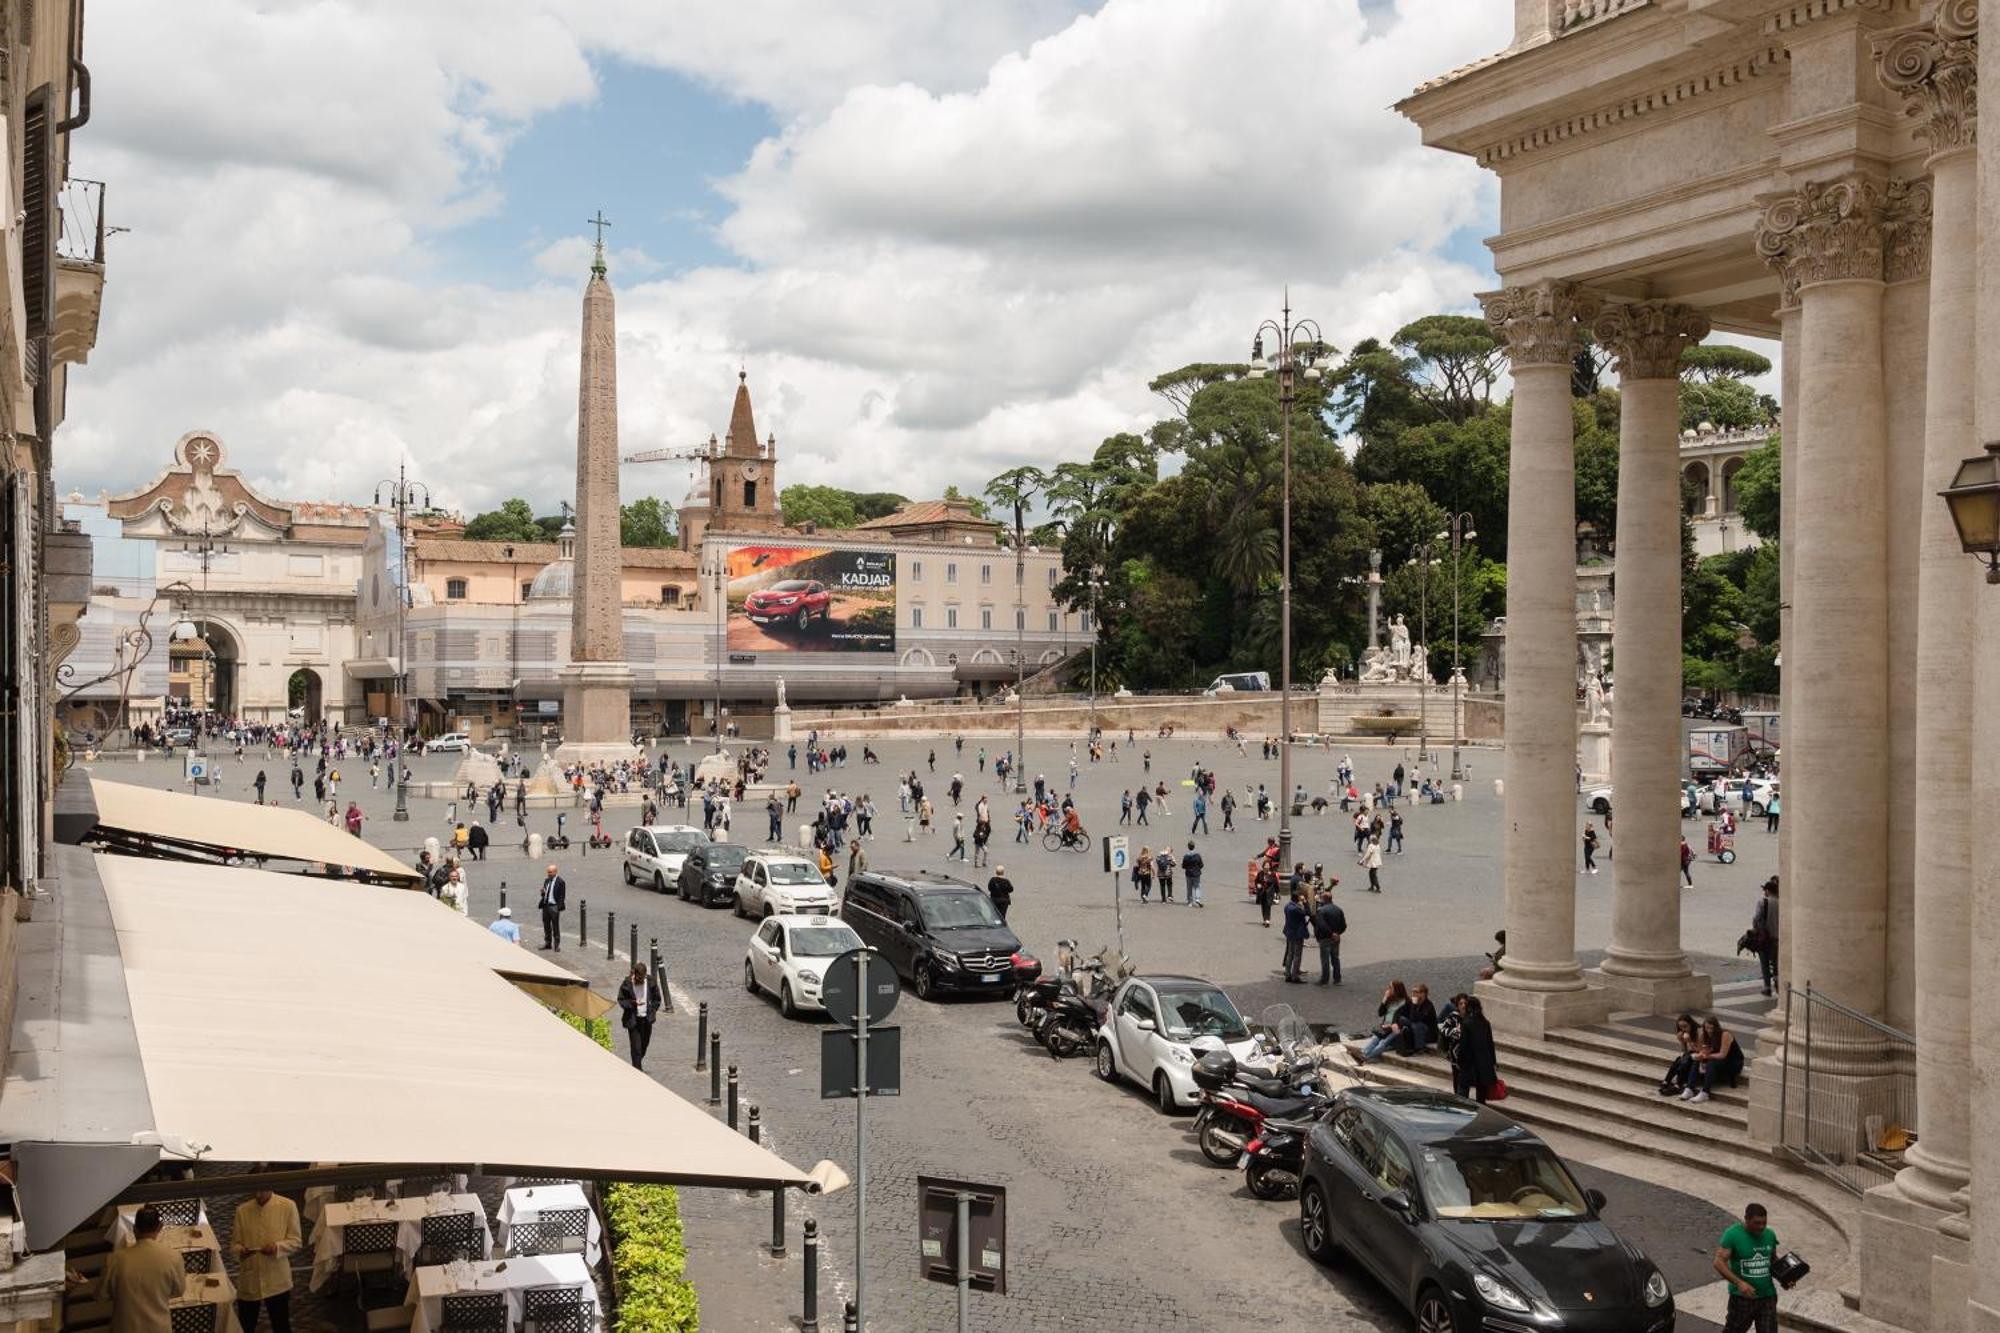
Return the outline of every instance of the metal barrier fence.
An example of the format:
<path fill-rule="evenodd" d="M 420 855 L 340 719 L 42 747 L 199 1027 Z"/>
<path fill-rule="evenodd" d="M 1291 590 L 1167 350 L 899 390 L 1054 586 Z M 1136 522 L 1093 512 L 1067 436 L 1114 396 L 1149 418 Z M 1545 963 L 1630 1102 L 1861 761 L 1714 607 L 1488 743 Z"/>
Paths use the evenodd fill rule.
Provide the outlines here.
<path fill-rule="evenodd" d="M 1807 984 L 1804 989 L 1787 988 L 1783 1074 L 1780 1091 L 1781 1148 L 1858 1195 L 1892 1178 L 1918 1133 L 1914 1037 L 1835 1001 Z"/>

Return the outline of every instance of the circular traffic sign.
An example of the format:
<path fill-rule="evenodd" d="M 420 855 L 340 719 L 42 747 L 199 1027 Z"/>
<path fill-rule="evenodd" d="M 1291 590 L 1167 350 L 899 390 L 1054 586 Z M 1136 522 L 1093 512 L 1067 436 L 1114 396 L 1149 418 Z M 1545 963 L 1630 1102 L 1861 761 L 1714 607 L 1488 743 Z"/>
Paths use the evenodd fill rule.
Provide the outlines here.
<path fill-rule="evenodd" d="M 892 1013 L 900 996 L 900 981 L 892 964 L 878 951 L 862 947 L 837 956 L 828 967 L 822 980 L 821 997 L 826 1012 L 837 1023 L 851 1026 L 857 1023 L 861 1008 L 860 959 L 867 956 L 867 1019 L 870 1024 L 881 1023 Z"/>

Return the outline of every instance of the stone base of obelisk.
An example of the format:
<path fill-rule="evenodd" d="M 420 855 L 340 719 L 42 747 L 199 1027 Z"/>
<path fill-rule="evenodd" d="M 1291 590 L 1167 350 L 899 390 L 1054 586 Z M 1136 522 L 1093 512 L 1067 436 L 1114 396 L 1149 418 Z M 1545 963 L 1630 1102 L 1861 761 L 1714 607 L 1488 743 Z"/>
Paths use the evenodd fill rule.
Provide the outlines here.
<path fill-rule="evenodd" d="M 560 671 L 564 695 L 563 742 L 554 754 L 558 763 L 607 762 L 633 758 L 641 752 L 632 739 L 630 712 L 631 669 L 623 662 L 582 662 L 569 665 Z"/>

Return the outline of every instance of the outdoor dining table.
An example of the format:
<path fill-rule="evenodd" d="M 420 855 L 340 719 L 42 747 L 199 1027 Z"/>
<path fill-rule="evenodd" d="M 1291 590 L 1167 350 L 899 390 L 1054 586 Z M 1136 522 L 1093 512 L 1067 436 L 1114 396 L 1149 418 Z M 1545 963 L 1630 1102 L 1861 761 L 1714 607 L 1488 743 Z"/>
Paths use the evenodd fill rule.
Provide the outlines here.
<path fill-rule="evenodd" d="M 410 1333 L 433 1333 L 443 1326 L 443 1297 L 463 1293 L 504 1291 L 507 1295 L 508 1327 L 518 1327 L 522 1318 L 523 1292 L 530 1288 L 550 1286 L 580 1287 L 587 1315 L 586 1330 L 599 1327 L 598 1295 L 583 1255 L 559 1254 L 421 1267 L 414 1270 L 405 1303 L 411 1308 Z"/>
<path fill-rule="evenodd" d="M 502 1252 L 510 1252 L 512 1231 L 515 1226 L 539 1222 L 545 1212 L 582 1210 L 587 1216 L 587 1232 L 584 1256 L 589 1264 L 595 1265 L 600 1259 L 601 1225 L 581 1186 L 575 1183 L 559 1183 L 550 1185 L 524 1186 L 506 1189 L 498 1212 L 496 1241 Z"/>
<path fill-rule="evenodd" d="M 147 1205 L 139 1204 L 126 1204 L 117 1206 L 110 1230 L 111 1238 L 114 1249 L 132 1244 L 135 1239 L 134 1220 L 139 1210 Z M 206 1209 L 206 1204 L 203 1200 L 199 1205 L 197 1226 L 213 1235 L 213 1230 Z M 163 1227 L 163 1232 L 176 1229 L 169 1227 Z"/>
<path fill-rule="evenodd" d="M 206 1306 L 215 1306 L 213 1333 L 243 1333 L 235 1308 L 236 1288 L 227 1273 L 218 1270 L 207 1274 L 189 1274 L 183 1295 L 170 1302 L 170 1309 Z"/>
<path fill-rule="evenodd" d="M 313 1236 L 313 1262 L 309 1287 L 318 1291 L 333 1275 L 345 1250 L 345 1228 L 351 1224 L 382 1221 L 396 1222 L 399 1266 L 407 1272 L 422 1244 L 422 1219 L 433 1214 L 470 1213 L 476 1218 L 481 1257 L 491 1252 L 491 1232 L 484 1205 L 476 1194 L 463 1193 L 410 1198 L 325 1203 Z"/>

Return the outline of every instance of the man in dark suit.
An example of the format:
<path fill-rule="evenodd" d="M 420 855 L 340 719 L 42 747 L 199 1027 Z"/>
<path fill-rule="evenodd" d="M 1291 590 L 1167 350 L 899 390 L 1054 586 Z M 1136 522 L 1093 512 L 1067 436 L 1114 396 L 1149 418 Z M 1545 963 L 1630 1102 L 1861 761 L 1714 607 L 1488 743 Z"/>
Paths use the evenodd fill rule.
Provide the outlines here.
<path fill-rule="evenodd" d="M 561 915 L 566 905 L 566 881 L 559 875 L 557 865 L 551 862 L 547 867 L 546 877 L 540 891 L 538 902 L 544 934 L 543 951 L 560 951 Z"/>
<path fill-rule="evenodd" d="M 628 1034 L 632 1063 L 635 1068 L 641 1068 L 661 1001 L 660 987 L 649 978 L 646 965 L 635 961 L 628 976 L 621 984 L 617 1001 L 622 1011 L 622 1023 Z"/>

